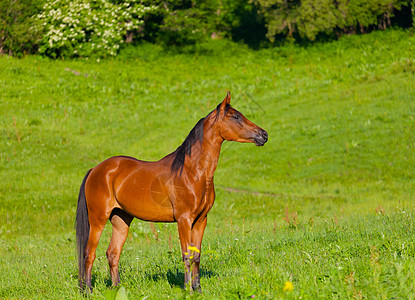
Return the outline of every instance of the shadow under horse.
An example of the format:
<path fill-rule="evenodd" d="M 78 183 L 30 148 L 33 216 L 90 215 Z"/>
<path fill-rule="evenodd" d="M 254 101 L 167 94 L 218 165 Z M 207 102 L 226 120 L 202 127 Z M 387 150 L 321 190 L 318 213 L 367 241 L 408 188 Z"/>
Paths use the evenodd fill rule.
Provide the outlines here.
<path fill-rule="evenodd" d="M 80 188 L 76 217 L 76 231 L 79 267 L 79 284 L 82 291 L 85 286 L 91 291 L 91 275 L 93 263 L 96 257 L 96 249 L 101 235 L 108 218 L 111 222 L 113 231 L 110 243 L 106 253 L 110 269 L 112 284 L 117 286 L 120 282 L 118 267 L 120 255 L 128 234 L 129 227 L 134 217 L 142 220 L 154 222 L 177 222 L 182 252 L 182 257 L 185 264 L 184 284 L 192 290 L 201 291 L 199 270 L 202 239 L 207 222 L 207 215 L 214 203 L 215 193 L 213 180 L 222 144 L 225 140 L 246 143 L 254 143 L 258 146 L 263 146 L 268 140 L 267 132 L 250 121 L 230 105 L 231 96 L 229 91 L 225 98 L 216 108 L 204 118 L 200 119 L 184 141 L 174 152 L 157 161 L 151 162 L 138 160 L 132 157 L 118 156 L 109 158 L 87 172 Z"/>

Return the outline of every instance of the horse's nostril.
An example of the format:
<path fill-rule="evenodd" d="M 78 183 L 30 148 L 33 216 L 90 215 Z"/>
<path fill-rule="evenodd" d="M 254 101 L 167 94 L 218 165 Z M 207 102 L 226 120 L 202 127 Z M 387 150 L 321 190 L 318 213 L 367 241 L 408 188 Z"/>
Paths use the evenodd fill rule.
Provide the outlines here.
<path fill-rule="evenodd" d="M 264 130 L 260 128 L 255 132 L 254 142 L 255 141 L 256 146 L 263 146 L 268 140 L 268 133 Z"/>
<path fill-rule="evenodd" d="M 264 130 L 262 130 L 261 134 L 264 139 L 268 139 L 268 133 Z"/>

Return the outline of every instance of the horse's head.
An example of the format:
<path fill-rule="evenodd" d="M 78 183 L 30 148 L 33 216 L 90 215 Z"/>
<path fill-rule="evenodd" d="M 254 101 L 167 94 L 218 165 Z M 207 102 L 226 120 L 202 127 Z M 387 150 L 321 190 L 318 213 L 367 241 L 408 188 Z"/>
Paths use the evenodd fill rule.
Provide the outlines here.
<path fill-rule="evenodd" d="M 256 146 L 263 146 L 267 142 L 268 138 L 267 132 L 252 122 L 247 119 L 244 115 L 232 107 L 230 105 L 231 96 L 229 91 L 222 103 L 218 106 L 217 111 L 218 117 L 217 124 L 219 133 L 224 140 L 241 142 L 246 143 L 255 143 Z"/>

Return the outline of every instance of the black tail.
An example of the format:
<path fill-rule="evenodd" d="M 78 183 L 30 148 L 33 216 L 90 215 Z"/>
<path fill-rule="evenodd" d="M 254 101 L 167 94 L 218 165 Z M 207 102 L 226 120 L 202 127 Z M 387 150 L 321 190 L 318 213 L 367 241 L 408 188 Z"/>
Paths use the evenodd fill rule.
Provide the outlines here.
<path fill-rule="evenodd" d="M 76 216 L 76 229 L 77 251 L 78 255 L 79 275 L 79 284 L 81 289 L 83 288 L 83 284 L 85 279 L 85 250 L 89 237 L 90 226 L 88 218 L 88 213 L 86 200 L 85 193 L 85 184 L 86 180 L 90 173 L 92 169 L 87 172 L 87 173 L 82 182 L 78 198 L 78 202 Z"/>

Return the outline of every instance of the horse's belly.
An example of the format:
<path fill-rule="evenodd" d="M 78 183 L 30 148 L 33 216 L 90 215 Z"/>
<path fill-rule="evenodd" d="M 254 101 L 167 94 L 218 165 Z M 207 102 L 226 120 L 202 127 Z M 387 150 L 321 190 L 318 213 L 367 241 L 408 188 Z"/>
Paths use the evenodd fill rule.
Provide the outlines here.
<path fill-rule="evenodd" d="M 135 175 L 125 179 L 115 190 L 116 199 L 121 208 L 133 216 L 142 220 L 158 222 L 174 222 L 173 209 L 166 187 L 163 186 L 158 178 L 147 174 L 143 173 L 139 176 Z"/>
<path fill-rule="evenodd" d="M 150 196 L 146 195 L 137 195 L 133 197 L 125 197 L 121 195 L 119 199 L 117 199 L 119 204 L 123 210 L 127 212 L 131 215 L 137 218 L 148 221 L 161 222 L 174 222 L 173 209 L 170 202 L 168 198 L 156 199 Z"/>

